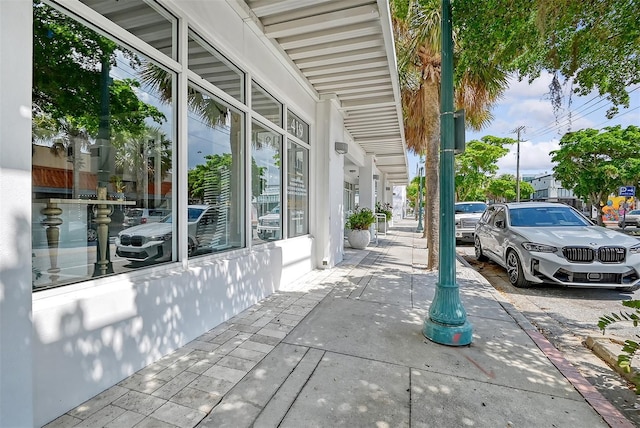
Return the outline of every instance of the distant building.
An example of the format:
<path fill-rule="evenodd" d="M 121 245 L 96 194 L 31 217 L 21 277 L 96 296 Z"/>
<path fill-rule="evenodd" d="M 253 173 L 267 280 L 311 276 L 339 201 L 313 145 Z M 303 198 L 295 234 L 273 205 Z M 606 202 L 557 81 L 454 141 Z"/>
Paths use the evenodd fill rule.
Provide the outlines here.
<path fill-rule="evenodd" d="M 534 193 L 531 199 L 535 201 L 556 202 L 567 204 L 579 209 L 582 209 L 584 204 L 577 196 L 575 196 L 572 189 L 565 189 L 560 182 L 556 180 L 553 174 L 544 174 L 535 177 L 529 181 L 523 178 L 523 181 L 528 181 L 534 187 Z"/>

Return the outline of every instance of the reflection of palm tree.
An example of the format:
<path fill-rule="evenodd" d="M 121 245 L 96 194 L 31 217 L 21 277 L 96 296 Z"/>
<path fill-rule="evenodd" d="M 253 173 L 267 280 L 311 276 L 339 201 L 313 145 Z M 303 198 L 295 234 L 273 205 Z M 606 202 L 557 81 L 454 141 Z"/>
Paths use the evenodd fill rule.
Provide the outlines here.
<path fill-rule="evenodd" d="M 171 168 L 171 141 L 167 139 L 165 134 L 157 127 L 148 127 L 145 133 L 133 135 L 125 132 L 115 134 L 111 140 L 116 151 L 115 158 L 115 165 L 118 173 L 122 174 L 126 171 L 132 171 L 135 175 L 135 185 L 136 199 L 142 201 L 144 207 L 148 207 L 148 198 L 145 196 L 148 190 L 148 182 L 157 177 L 163 180 Z M 156 165 L 160 165 L 160 170 L 156 172 Z M 155 189 L 156 195 L 161 189 Z M 155 160 L 159 158 L 159 163 Z"/>
<path fill-rule="evenodd" d="M 193 87 L 189 85 L 187 96 L 189 110 L 199 116 L 205 125 L 211 128 L 220 127 L 230 127 L 229 138 L 231 157 L 231 173 L 229 194 L 234 201 L 230 204 L 229 229 L 240 237 L 245 226 L 238 221 L 242 218 L 241 211 L 242 204 L 241 200 L 242 190 L 244 181 L 243 176 L 243 160 L 241 155 L 243 146 L 242 129 L 243 123 L 242 116 L 238 114 L 232 114 L 229 108 L 219 102 L 213 97 L 207 95 Z M 145 62 L 142 67 L 141 80 L 160 94 L 160 99 L 169 104 L 172 100 L 172 89 L 173 75 L 161 68 L 150 62 Z"/>
<path fill-rule="evenodd" d="M 80 192 L 80 174 L 81 170 L 84 166 L 84 160 L 80 155 L 81 151 L 86 151 L 89 147 L 89 136 L 86 130 L 80 128 L 64 118 L 55 120 L 42 113 L 34 117 L 32 128 L 33 127 L 32 137 L 34 142 L 42 142 L 50 144 L 50 152 L 55 156 L 68 155 L 68 161 L 72 163 L 73 185 L 72 190 L 74 199 L 78 199 Z"/>
<path fill-rule="evenodd" d="M 427 194 L 425 232 L 429 249 L 427 262 L 428 268 L 436 268 L 438 260 L 439 211 L 439 184 L 438 180 L 440 123 L 439 119 L 441 58 L 441 21 L 440 2 L 436 0 L 421 2 L 409 2 L 410 7 L 406 8 L 407 1 L 402 0 L 392 0 L 393 20 L 403 105 L 405 135 L 409 149 L 418 154 L 426 155 L 425 168 L 426 188 Z M 460 71 L 456 84 L 455 103 L 458 108 L 464 108 L 468 125 L 479 130 L 491 120 L 490 107 L 502 94 L 507 84 L 505 74 L 488 62 Z"/>

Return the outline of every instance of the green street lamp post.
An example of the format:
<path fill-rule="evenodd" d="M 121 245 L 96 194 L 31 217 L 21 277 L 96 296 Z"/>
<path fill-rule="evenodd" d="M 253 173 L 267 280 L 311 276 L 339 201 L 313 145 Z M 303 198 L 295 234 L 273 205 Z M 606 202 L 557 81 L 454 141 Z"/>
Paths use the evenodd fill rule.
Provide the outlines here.
<path fill-rule="evenodd" d="M 424 167 L 419 167 L 418 171 L 419 173 L 419 180 L 418 185 L 419 185 L 418 208 L 418 224 L 416 232 L 424 232 L 423 223 L 423 208 L 422 185 L 422 175 L 424 171 Z"/>
<path fill-rule="evenodd" d="M 440 165 L 440 219 L 439 230 L 440 234 L 439 272 L 435 295 L 430 307 L 428 317 L 424 319 L 423 330 L 424 336 L 436 343 L 454 346 L 462 346 L 470 344 L 472 340 L 472 327 L 466 318 L 466 312 L 460 300 L 459 288 L 456 282 L 455 248 L 454 185 L 454 155 L 455 145 L 453 87 L 453 52 L 451 4 L 450 0 L 442 0 L 442 46 L 441 93 L 441 142 Z"/>

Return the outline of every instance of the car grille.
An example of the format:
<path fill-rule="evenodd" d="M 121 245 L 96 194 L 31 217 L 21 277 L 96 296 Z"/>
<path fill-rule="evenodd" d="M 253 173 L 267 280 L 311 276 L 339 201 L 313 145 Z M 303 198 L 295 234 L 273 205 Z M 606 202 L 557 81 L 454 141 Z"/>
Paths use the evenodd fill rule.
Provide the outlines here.
<path fill-rule="evenodd" d="M 120 241 L 121 245 L 129 246 L 135 246 L 139 247 L 143 245 L 145 240 L 143 236 L 129 235 L 121 235 L 120 237 Z"/>
<path fill-rule="evenodd" d="M 474 228 L 478 221 L 478 219 L 476 218 L 472 218 L 466 219 L 468 218 L 462 218 L 460 223 L 462 228 Z"/>
<path fill-rule="evenodd" d="M 564 269 L 559 269 L 553 276 L 555 279 L 566 285 L 577 284 L 614 284 L 627 285 L 635 283 L 638 279 L 638 275 L 635 270 L 631 270 L 623 274 L 619 273 L 605 273 L 583 272 L 571 272 Z"/>
<path fill-rule="evenodd" d="M 588 247 L 563 247 L 563 254 L 566 259 L 571 262 L 586 262 L 588 263 L 597 260 L 603 263 L 620 263 L 624 262 L 626 255 L 626 250 L 622 247 L 602 247 L 595 249 Z"/>
<path fill-rule="evenodd" d="M 603 263 L 620 263 L 625 260 L 626 252 L 625 248 L 619 247 L 602 247 L 598 249 L 598 259 Z"/>

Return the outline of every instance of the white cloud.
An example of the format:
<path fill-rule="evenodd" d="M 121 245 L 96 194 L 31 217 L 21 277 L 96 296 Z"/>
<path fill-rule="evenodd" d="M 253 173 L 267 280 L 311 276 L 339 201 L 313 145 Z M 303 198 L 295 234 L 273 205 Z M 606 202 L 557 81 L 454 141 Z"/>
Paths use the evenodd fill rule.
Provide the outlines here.
<path fill-rule="evenodd" d="M 520 175 L 529 174 L 537 174 L 547 172 L 552 172 L 553 164 L 551 160 L 550 152 L 559 148 L 559 143 L 556 139 L 545 142 L 534 143 L 530 141 L 524 141 L 520 143 Z M 515 174 L 517 169 L 517 143 L 509 147 L 510 152 L 497 162 L 499 169 L 498 174 Z"/>
<path fill-rule="evenodd" d="M 542 100 L 549 91 L 549 85 L 552 79 L 552 75 L 543 71 L 540 77 L 536 79 L 530 84 L 527 79 L 520 81 L 514 77 L 509 78 L 509 88 L 505 93 L 502 103 L 510 103 L 517 102 L 523 98 L 521 97 L 527 97 Z"/>

